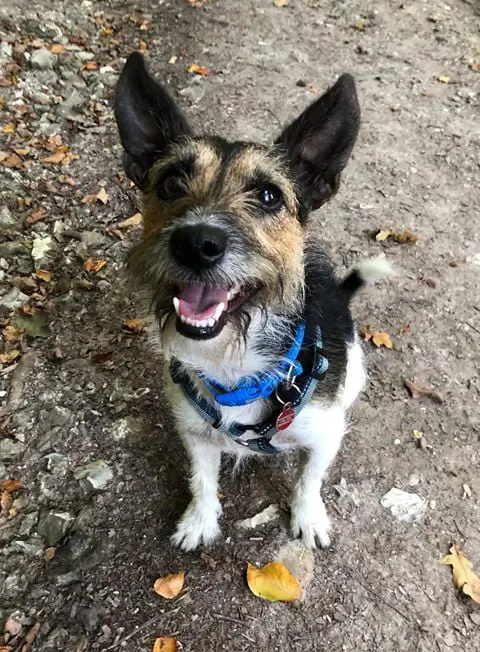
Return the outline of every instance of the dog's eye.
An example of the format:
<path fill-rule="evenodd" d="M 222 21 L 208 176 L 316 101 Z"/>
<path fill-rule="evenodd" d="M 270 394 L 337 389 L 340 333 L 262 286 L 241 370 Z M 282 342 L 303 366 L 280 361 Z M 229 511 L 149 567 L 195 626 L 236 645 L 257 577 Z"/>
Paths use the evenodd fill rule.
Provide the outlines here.
<path fill-rule="evenodd" d="M 258 200 L 267 211 L 272 212 L 276 211 L 282 206 L 283 202 L 283 197 L 281 192 L 279 188 L 272 184 L 266 184 L 259 189 L 258 194 Z"/>
<path fill-rule="evenodd" d="M 179 178 L 173 175 L 168 175 L 160 180 L 156 191 L 158 198 L 162 201 L 172 201 L 184 196 L 186 193 L 185 187 Z"/>

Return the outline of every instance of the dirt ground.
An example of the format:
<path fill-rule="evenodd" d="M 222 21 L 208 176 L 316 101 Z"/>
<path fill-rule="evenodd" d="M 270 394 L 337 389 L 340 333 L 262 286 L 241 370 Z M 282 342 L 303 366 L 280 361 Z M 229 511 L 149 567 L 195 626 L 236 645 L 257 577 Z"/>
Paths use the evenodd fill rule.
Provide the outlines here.
<path fill-rule="evenodd" d="M 0 256 L 2 346 L 0 479 L 19 479 L 24 486 L 5 498 L 0 519 L 0 625 L 5 630 L 1 651 L 149 651 L 156 636 L 176 636 L 179 649 L 190 652 L 303 650 L 414 651 L 480 650 L 480 607 L 454 589 L 450 568 L 439 563 L 454 541 L 480 570 L 480 410 L 479 351 L 480 337 L 479 116 L 480 58 L 479 14 L 474 1 L 290 0 L 284 8 L 265 0 L 51 2 L 11 0 L 0 13 L 2 110 Z M 245 583 L 246 564 L 270 562 L 288 542 L 287 516 L 296 458 L 255 459 L 236 477 L 227 459 L 222 477 L 223 537 L 213 549 L 186 554 L 171 548 L 168 536 L 188 499 L 185 458 L 162 397 L 160 362 L 152 354 L 145 334 L 126 331 L 124 320 L 145 317 L 136 298 L 127 296 L 122 273 L 125 255 L 141 227 L 119 228 L 118 223 L 139 211 L 138 197 L 122 175 L 119 146 L 111 108 L 113 87 L 125 56 L 135 48 L 146 49 L 152 70 L 168 83 L 196 128 L 230 137 L 267 141 L 345 70 L 355 75 L 363 116 L 361 133 L 338 196 L 312 218 L 341 272 L 361 258 L 385 253 L 398 269 L 396 278 L 368 289 L 354 304 L 357 323 L 392 335 L 393 351 L 365 343 L 370 382 L 352 413 L 352 427 L 323 490 L 334 527 L 332 549 L 315 552 L 300 605 L 270 604 L 252 596 Z M 379 500 L 393 487 L 422 496 L 427 510 L 417 523 L 400 522 Z M 187 571 L 184 594 L 169 603 L 152 592 L 156 577 L 183 569 Z M 251 530 L 239 530 L 235 521 L 252 516 L 274 502 L 280 506 L 281 518 Z M 418 236 L 417 244 L 376 241 L 371 233 L 388 227 L 399 233 L 407 228 Z M 438 390 L 443 401 L 408 396 L 405 378 Z M 208 77 L 187 72 L 192 63 L 208 67 Z M 86 271 L 92 260 L 107 262 L 99 271 Z"/>

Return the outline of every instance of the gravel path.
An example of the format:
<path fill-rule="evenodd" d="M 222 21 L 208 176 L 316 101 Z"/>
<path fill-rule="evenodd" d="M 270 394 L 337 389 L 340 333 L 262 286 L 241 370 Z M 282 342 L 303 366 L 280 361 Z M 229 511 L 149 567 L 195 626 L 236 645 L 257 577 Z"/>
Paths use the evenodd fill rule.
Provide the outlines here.
<path fill-rule="evenodd" d="M 19 480 L 23 488 L 5 482 L 0 520 L 0 628 L 1 652 L 150 651 L 156 636 L 176 636 L 179 649 L 190 652 L 233 651 L 480 651 L 479 607 L 454 589 L 450 568 L 438 563 L 456 541 L 480 574 L 480 409 L 479 352 L 480 334 L 479 131 L 480 44 L 476 3 L 459 0 L 422 2 L 291 0 L 283 8 L 268 0 L 50 2 L 13 0 L 0 10 L 0 137 L 0 324 L 4 339 L 0 349 L 0 480 Z M 254 460 L 236 477 L 227 463 L 222 477 L 223 537 L 213 549 L 184 555 L 171 548 L 168 537 L 188 499 L 184 454 L 170 424 L 162 395 L 159 360 L 153 357 L 140 321 L 146 316 L 138 297 L 127 295 L 122 274 L 125 255 L 141 227 L 120 224 L 140 210 L 139 198 L 123 175 L 111 107 L 113 88 L 125 56 L 136 47 L 147 52 L 152 70 L 167 82 L 197 129 L 266 142 L 345 70 L 356 76 L 363 116 L 362 132 L 337 197 L 314 216 L 312 228 L 320 229 L 327 248 L 341 271 L 361 258 L 385 253 L 398 269 L 397 277 L 365 292 L 353 306 L 359 326 L 391 334 L 393 350 L 365 342 L 371 383 L 352 414 L 352 428 L 324 486 L 325 498 L 334 523 L 333 548 L 311 555 L 288 543 L 287 510 L 296 459 Z M 250 594 L 245 582 L 246 564 L 270 562 L 281 551 L 304 577 L 304 599 L 298 605 L 268 604 Z M 402 522 L 380 500 L 394 487 L 421 497 L 419 522 Z M 169 603 L 151 591 L 156 577 L 185 569 L 185 591 Z M 278 518 L 251 530 L 234 525 L 273 504 L 279 505 Z M 371 235 L 386 228 L 399 235 L 409 228 L 417 242 L 378 241 Z M 436 390 L 441 396 L 411 398 L 405 379 Z M 187 72 L 192 63 L 209 68 L 207 77 Z"/>

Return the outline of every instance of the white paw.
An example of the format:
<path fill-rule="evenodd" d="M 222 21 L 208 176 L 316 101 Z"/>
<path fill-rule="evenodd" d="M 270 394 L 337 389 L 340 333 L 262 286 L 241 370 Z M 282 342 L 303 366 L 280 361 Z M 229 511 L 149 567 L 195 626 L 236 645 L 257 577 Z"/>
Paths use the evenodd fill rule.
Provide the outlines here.
<path fill-rule="evenodd" d="M 305 546 L 309 548 L 316 548 L 318 543 L 323 547 L 329 547 L 331 542 L 330 538 L 331 524 L 322 499 L 319 496 L 309 500 L 305 498 L 294 498 L 291 508 L 292 515 L 291 522 L 292 535 L 297 538 L 301 538 Z"/>
<path fill-rule="evenodd" d="M 219 502 L 210 501 L 199 503 L 193 499 L 187 509 L 178 523 L 175 532 L 171 537 L 172 543 L 185 551 L 191 551 L 197 548 L 201 544 L 207 545 L 213 542 L 220 534 L 220 528 L 218 524 L 218 518 L 221 513 L 221 506 Z"/>

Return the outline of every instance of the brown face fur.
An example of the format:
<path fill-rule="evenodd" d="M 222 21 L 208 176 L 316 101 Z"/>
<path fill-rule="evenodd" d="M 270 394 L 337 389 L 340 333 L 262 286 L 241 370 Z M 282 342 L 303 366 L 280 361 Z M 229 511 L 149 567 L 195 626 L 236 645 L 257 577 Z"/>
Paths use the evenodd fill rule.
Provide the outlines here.
<path fill-rule="evenodd" d="M 288 167 L 275 150 L 251 144 L 237 143 L 230 144 L 220 139 L 184 137 L 180 143 L 172 145 L 167 155 L 151 167 L 144 196 L 144 240 L 132 250 L 129 260 L 129 270 L 134 279 L 144 281 L 150 288 L 157 311 L 161 313 L 171 307 L 176 282 L 193 281 L 248 285 L 256 290 L 254 304 L 268 310 L 277 310 L 290 314 L 300 309 L 303 295 L 303 265 L 304 231 L 299 219 L 299 203 L 295 186 L 289 175 Z M 221 224 L 228 232 L 234 243 L 217 268 L 197 277 L 189 271 L 181 268 L 172 257 L 169 248 L 169 235 L 177 227 L 187 222 Z M 280 191 L 282 200 L 277 210 L 268 212 L 258 200 L 258 194 L 267 184 L 274 186 Z"/>

